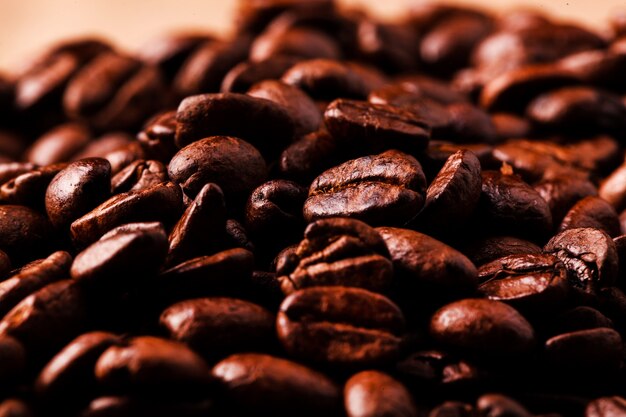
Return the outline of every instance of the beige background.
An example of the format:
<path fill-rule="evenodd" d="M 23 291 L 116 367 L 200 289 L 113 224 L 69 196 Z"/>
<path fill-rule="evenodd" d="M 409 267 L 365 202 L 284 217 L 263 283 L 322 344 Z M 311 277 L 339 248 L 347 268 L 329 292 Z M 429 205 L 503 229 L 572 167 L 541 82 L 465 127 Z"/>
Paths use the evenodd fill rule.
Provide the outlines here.
<path fill-rule="evenodd" d="M 102 35 L 111 38 L 115 44 L 131 50 L 138 47 L 146 40 L 162 32 L 183 28 L 205 28 L 217 32 L 227 31 L 237 0 L 0 0 L 0 70 L 6 71 L 19 65 L 22 60 L 32 55 L 48 43 L 68 36 L 90 34 Z M 500 11 L 517 5 L 529 5 L 567 19 L 582 19 L 590 25 L 600 28 L 610 12 L 621 8 L 626 10 L 626 0 L 493 0 L 489 1 L 471 0 L 458 0 L 457 3 L 490 5 Z M 367 5 L 376 12 L 385 16 L 393 16 L 417 0 L 343 0 L 342 3 L 350 5 Z"/>

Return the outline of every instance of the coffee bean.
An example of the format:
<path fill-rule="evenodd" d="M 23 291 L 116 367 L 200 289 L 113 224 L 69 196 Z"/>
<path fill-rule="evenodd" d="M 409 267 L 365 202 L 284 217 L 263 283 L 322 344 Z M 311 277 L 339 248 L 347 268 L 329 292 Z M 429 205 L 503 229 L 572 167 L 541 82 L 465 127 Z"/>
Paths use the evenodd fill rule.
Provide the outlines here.
<path fill-rule="evenodd" d="M 413 152 L 422 150 L 427 146 L 430 135 L 430 127 L 427 120 L 422 119 L 409 111 L 387 105 L 370 103 L 363 101 L 340 99 L 332 102 L 328 107 L 324 115 L 324 120 L 327 127 L 332 136 L 340 142 L 352 144 L 357 143 L 365 149 L 375 153 L 388 149 L 398 149 Z"/>
<path fill-rule="evenodd" d="M 275 316 L 259 305 L 238 299 L 212 297 L 214 298 L 201 298 L 179 302 L 169 307 L 161 314 L 160 321 L 162 326 L 166 328 L 172 339 L 187 345 L 196 352 L 208 358 L 222 357 L 232 352 L 260 351 L 267 349 L 274 336 L 274 330 Z"/>
<path fill-rule="evenodd" d="M 144 152 L 148 158 L 157 160 L 163 163 L 167 163 L 178 150 L 178 148 L 175 143 L 175 135 L 177 123 L 175 111 L 167 111 L 158 114 L 148 120 L 144 126 L 143 130 L 138 133 L 137 138 Z"/>
<path fill-rule="evenodd" d="M 586 179 L 578 178 L 574 178 L 570 175 L 560 175 L 553 178 L 543 180 L 535 184 L 534 188 L 549 205 L 553 220 L 555 224 L 561 221 L 566 215 L 578 202 L 587 197 L 597 195 L 597 189 L 593 183 Z"/>
<path fill-rule="evenodd" d="M 372 228 L 358 220 L 338 218 L 332 218 L 317 221 L 309 224 L 304 233 L 305 238 L 298 246 L 293 254 L 283 251 L 278 258 L 277 271 L 283 292 L 289 294 L 306 287 L 329 286 L 361 287 L 376 292 L 384 292 L 390 287 L 393 276 L 393 266 L 389 258 L 389 253 L 381 236 Z"/>
<path fill-rule="evenodd" d="M 585 412 L 585 417 L 616 417 L 626 412 L 626 401 L 624 398 L 617 396 L 611 397 L 604 397 L 593 400 L 587 406 Z"/>
<path fill-rule="evenodd" d="M 499 394 L 486 394 L 477 399 L 477 410 L 480 415 L 491 417 L 532 417 L 532 414 L 525 409 L 522 405 L 510 398 Z"/>
<path fill-rule="evenodd" d="M 621 234 L 619 218 L 617 213 L 613 207 L 603 199 L 595 196 L 589 196 L 582 199 L 571 208 L 560 224 L 559 231 L 576 228 L 594 228 L 602 230 L 613 237 L 617 236 Z"/>
<path fill-rule="evenodd" d="M 492 358 L 496 357 L 517 356 L 528 352 L 533 346 L 535 342 L 535 335 L 532 326 L 513 308 L 498 301 L 479 299 L 466 299 L 446 305 L 436 312 L 431 319 L 430 330 L 432 337 L 440 343 L 456 349 L 462 349 L 483 356 Z"/>
<path fill-rule="evenodd" d="M 274 25 L 269 27 L 255 39 L 250 48 L 250 60 L 255 61 L 262 61 L 278 55 L 293 56 L 305 59 L 321 58 L 330 59 L 339 59 L 341 55 L 338 45 L 334 39 L 320 31 L 303 27 L 284 28 Z"/>
<path fill-rule="evenodd" d="M 110 194 L 111 166 L 109 162 L 100 158 L 90 158 L 74 162 L 70 164 L 56 175 L 47 188 L 45 195 L 46 212 L 53 225 L 58 228 L 65 228 L 77 219 L 85 214 L 108 198 Z"/>
<path fill-rule="evenodd" d="M 2 365 L 0 373 L 0 386 L 6 388 L 14 385 L 19 381 L 22 374 L 26 367 L 26 353 L 21 343 L 13 337 L 7 336 L 0 336 L 0 362 Z"/>
<path fill-rule="evenodd" d="M 46 241 L 50 234 L 51 227 L 46 217 L 28 207 L 16 205 L 0 205 L 0 250 L 4 251 L 10 257 L 13 262 L 17 263 L 24 260 L 30 260 L 37 256 L 37 254 L 42 252 L 46 245 Z"/>
<path fill-rule="evenodd" d="M 447 401 L 433 409 L 429 414 L 429 417 L 470 417 L 474 415 L 474 408 L 469 404 L 453 401 Z"/>
<path fill-rule="evenodd" d="M 507 236 L 492 236 L 474 241 L 463 251 L 476 266 L 480 266 L 500 258 L 510 255 L 529 255 L 541 253 L 542 249 L 534 243 L 519 238 Z"/>
<path fill-rule="evenodd" d="M 35 388 L 38 394 L 50 402 L 66 401 L 78 395 L 88 395 L 90 391 L 95 389 L 95 377 L 93 373 L 94 366 L 102 353 L 110 347 L 121 343 L 121 338 L 109 332 L 90 332 L 82 335 L 73 340 L 51 359 L 39 374 L 35 383 Z"/>
<path fill-rule="evenodd" d="M 304 218 L 309 222 L 322 218 L 342 216 L 356 218 L 371 224 L 401 224 L 412 218 L 422 208 L 426 185 L 425 177 L 418 161 L 412 157 L 401 152 L 392 150 L 376 155 L 355 159 L 328 170 L 315 179 L 309 190 L 309 197 L 304 204 Z"/>
<path fill-rule="evenodd" d="M 279 171 L 288 178 L 297 181 L 302 184 L 310 184 L 311 181 L 325 170 L 340 163 L 337 153 L 339 153 L 339 144 L 326 130 L 321 130 L 304 136 L 290 145 L 282 152 L 279 163 Z"/>
<path fill-rule="evenodd" d="M 591 307 L 585 306 L 579 306 L 565 311 L 555 318 L 551 324 L 551 335 L 557 335 L 581 330 L 585 330 L 599 328 L 615 328 L 613 322 L 599 311 Z"/>
<path fill-rule="evenodd" d="M 248 353 L 229 356 L 214 366 L 212 373 L 226 388 L 226 393 L 236 408 L 246 411 L 266 410 L 273 415 L 282 416 L 288 416 L 296 414 L 306 416 L 312 416 L 321 414 L 332 415 L 339 409 L 341 396 L 338 387 L 327 377 L 311 369 L 292 361 L 261 354 Z"/>
<path fill-rule="evenodd" d="M 401 383 L 390 376 L 384 373 L 376 371 L 364 371 L 352 376 L 346 383 L 344 390 L 344 402 L 348 417 L 375 417 L 384 416 L 413 417 L 417 416 L 417 411 L 409 392 Z"/>
<path fill-rule="evenodd" d="M 166 224 L 172 224 L 182 211 L 182 195 L 180 187 L 170 182 L 155 185 L 147 189 L 118 194 L 112 197 L 83 216 L 75 220 L 70 227 L 73 241 L 78 245 L 83 247 L 98 240 L 103 234 L 116 227 L 127 223 L 153 221 L 160 221 Z"/>
<path fill-rule="evenodd" d="M 29 148 L 26 152 L 25 158 L 32 163 L 43 166 L 68 161 L 88 144 L 91 138 L 91 134 L 84 124 L 76 123 L 67 123 L 56 127 L 47 132 L 36 140 Z"/>
<path fill-rule="evenodd" d="M 53 179 L 58 173 L 67 167 L 66 163 L 60 163 L 34 169 L 34 170 L 21 174 L 3 184 L 0 188 L 0 200 L 6 203 L 13 204 L 26 205 L 40 210 L 44 204 L 46 190 Z"/>
<path fill-rule="evenodd" d="M 545 358 L 547 363 L 558 369 L 563 369 L 567 372 L 584 372 L 599 373 L 615 371 L 621 366 L 623 345 L 621 337 L 615 330 L 606 328 L 596 328 L 571 332 L 556 336 L 547 340 L 545 344 Z"/>
<path fill-rule="evenodd" d="M 267 169 L 264 159 L 256 149 L 247 142 L 233 137 L 215 136 L 192 143 L 179 151 L 169 163 L 168 170 L 170 178 L 181 185 L 187 196 L 194 197 L 206 183 L 216 183 L 224 192 L 227 202 L 240 203 L 244 200 L 254 188 L 262 183 L 267 175 Z"/>
<path fill-rule="evenodd" d="M 185 401 L 187 400 L 161 398 L 157 399 L 137 396 L 104 396 L 93 399 L 90 403 L 81 413 L 81 417 L 134 417 L 139 415 L 147 417 L 168 417 L 174 415 L 181 417 L 202 417 L 212 412 L 213 408 L 213 402 L 209 400 Z"/>
<path fill-rule="evenodd" d="M 619 74 L 626 67 L 626 56 L 621 51 L 611 50 L 591 50 L 577 53 L 566 57 L 558 61 L 558 65 L 562 68 L 572 73 L 584 83 L 615 90 L 623 90 L 624 86 L 623 80 L 620 80 Z"/>
<path fill-rule="evenodd" d="M 220 91 L 224 93 L 228 92 L 239 93 L 244 93 L 250 89 L 253 85 L 266 80 L 279 80 L 283 74 L 297 62 L 301 59 L 297 57 L 277 55 L 279 56 L 273 56 L 265 60 L 253 62 L 249 61 L 241 62 L 230 70 L 224 77 Z"/>
<path fill-rule="evenodd" d="M 358 51 L 360 57 L 387 72 L 392 73 L 405 72 L 413 70 L 417 67 L 417 50 L 416 45 L 418 41 L 417 34 L 414 29 L 410 24 L 403 23 L 377 22 L 365 19 L 361 19 L 358 23 L 356 38 Z"/>
<path fill-rule="evenodd" d="M 511 113 L 495 113 L 491 115 L 491 120 L 495 130 L 496 136 L 498 140 L 503 140 L 515 138 L 524 138 L 530 136 L 533 128 L 530 122 L 526 119 Z"/>
<path fill-rule="evenodd" d="M 446 83 L 434 78 L 423 75 L 412 75 L 410 76 L 404 76 L 397 81 L 388 83 L 379 89 L 372 91 L 368 97 L 368 101 L 377 104 L 388 104 L 398 106 L 418 104 L 423 103 L 425 97 L 443 105 L 466 102 L 468 101 L 467 97 L 452 88 Z"/>
<path fill-rule="evenodd" d="M 0 164 L 0 183 L 4 183 L 22 174 L 33 170 L 37 168 L 35 164 L 27 162 L 4 162 Z"/>
<path fill-rule="evenodd" d="M 386 297 L 361 289 L 345 287 L 315 287 L 298 291 L 292 294 L 283 301 L 278 314 L 277 323 L 278 336 L 284 347 L 290 354 L 300 358 L 317 362 L 350 367 L 366 367 L 389 362 L 397 357 L 401 348 L 404 329 L 404 317 L 398 307 Z"/>
<path fill-rule="evenodd" d="M 598 229 L 590 228 L 577 228 L 563 231 L 552 238 L 544 248 L 544 252 L 553 254 L 562 261 L 568 271 L 568 280 L 573 287 L 587 293 L 593 293 L 603 287 L 611 286 L 617 278 L 618 266 L 618 256 L 614 242 L 606 233 Z"/>
<path fill-rule="evenodd" d="M 167 182 L 168 179 L 166 167 L 160 162 L 152 160 L 138 160 L 131 163 L 115 175 L 111 180 L 111 189 L 114 194 L 131 191 L 139 191 L 161 183 Z"/>
<path fill-rule="evenodd" d="M 624 187 L 624 177 L 626 177 L 626 165 L 622 165 L 613 172 L 613 173 L 604 180 L 599 189 L 599 196 L 614 206 L 615 209 L 619 212 L 626 208 L 626 187 Z"/>

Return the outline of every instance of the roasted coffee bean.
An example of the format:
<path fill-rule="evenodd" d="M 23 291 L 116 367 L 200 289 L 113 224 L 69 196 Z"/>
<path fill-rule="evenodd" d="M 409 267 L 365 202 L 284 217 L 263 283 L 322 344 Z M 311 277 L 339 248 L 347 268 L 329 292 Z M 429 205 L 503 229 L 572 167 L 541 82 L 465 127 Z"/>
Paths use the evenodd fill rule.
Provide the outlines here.
<path fill-rule="evenodd" d="M 595 133 L 602 132 L 610 132 L 619 134 L 626 129 L 626 125 L 623 120 L 626 119 L 626 107 L 622 102 L 619 96 L 609 93 L 585 87 L 572 87 L 551 91 L 536 98 L 528 105 L 527 114 L 532 121 L 544 128 L 562 131 L 572 131 L 578 134 L 587 131 Z"/>
<path fill-rule="evenodd" d="M 69 253 L 60 251 L 52 254 L 45 259 L 34 261 L 22 267 L 14 274 L 10 277 L 0 282 L 0 315 L 3 316 L 7 313 L 21 301 L 28 296 L 49 284 L 55 281 L 67 278 L 72 259 Z"/>
<path fill-rule="evenodd" d="M 417 104 L 424 104 L 425 98 L 444 105 L 466 102 L 468 101 L 467 97 L 452 88 L 446 83 L 434 78 L 423 75 L 402 76 L 398 81 L 385 84 L 384 86 L 371 92 L 368 97 L 368 101 L 377 104 L 388 104 L 398 106 Z"/>
<path fill-rule="evenodd" d="M 230 40 L 219 40 L 206 42 L 195 50 L 179 70 L 173 82 L 173 88 L 177 96 L 184 97 L 196 94 L 217 92 L 225 75 L 236 65 L 247 58 L 251 41 L 249 36 L 241 36 Z"/>
<path fill-rule="evenodd" d="M 471 242 L 463 251 L 476 266 L 480 266 L 500 258 L 510 255 L 528 255 L 541 253 L 542 249 L 535 244 L 526 240 L 509 236 L 491 236 Z"/>
<path fill-rule="evenodd" d="M 407 291 L 411 294 L 426 291 L 430 294 L 433 290 L 438 293 L 461 293 L 475 290 L 477 282 L 476 267 L 461 253 L 441 242 L 421 233 L 406 229 L 387 227 L 380 227 L 375 230 L 382 236 L 389 250 L 397 278 L 403 280 L 397 284 L 403 291 Z"/>
<path fill-rule="evenodd" d="M 248 143 L 235 137 L 215 136 L 192 143 L 179 151 L 171 160 L 168 167 L 168 172 L 171 179 L 181 185 L 185 193 L 190 197 L 195 197 L 206 183 L 216 183 L 223 191 L 228 203 L 242 203 L 254 188 L 262 183 L 267 175 L 267 169 L 264 159 L 258 151 Z"/>
<path fill-rule="evenodd" d="M 250 48 L 250 60 L 255 61 L 261 61 L 269 59 L 273 56 L 282 55 L 299 57 L 305 59 L 323 58 L 328 59 L 340 59 L 341 52 L 337 43 L 333 38 L 318 30 L 302 27 L 285 28 L 274 25 L 269 27 L 255 39 Z"/>
<path fill-rule="evenodd" d="M 584 198 L 597 195 L 597 189 L 591 181 L 581 178 L 574 178 L 570 175 L 560 175 L 553 178 L 543 180 L 535 184 L 534 188 L 549 205 L 554 225 L 560 222 L 574 205 Z"/>
<path fill-rule="evenodd" d="M 4 162 L 0 164 L 0 183 L 4 183 L 22 174 L 33 170 L 37 168 L 37 165 L 27 162 Z"/>
<path fill-rule="evenodd" d="M 133 417 L 137 416 L 152 417 L 168 417 L 174 415 L 181 417 L 203 417 L 212 412 L 214 403 L 210 400 L 200 400 L 192 401 L 176 399 L 160 398 L 157 399 L 138 396 L 106 396 L 93 399 L 85 409 L 81 412 L 81 417 Z"/>
<path fill-rule="evenodd" d="M 45 195 L 45 202 L 46 212 L 53 225 L 59 229 L 68 227 L 72 222 L 88 212 L 108 198 L 110 194 L 111 172 L 111 166 L 109 162 L 100 158 L 88 158 L 70 164 L 56 175 L 47 188 Z"/>
<path fill-rule="evenodd" d="M 506 256 L 483 265 L 478 271 L 478 276 L 481 283 L 477 291 L 489 299 L 506 302 L 523 311 L 544 311 L 557 308 L 562 305 L 568 295 L 569 286 L 566 268 L 556 256 L 539 254 L 522 254 Z"/>
<path fill-rule="evenodd" d="M 51 233 L 51 226 L 47 218 L 39 213 L 25 206 L 13 205 L 0 205 L 0 250 L 4 251 L 10 258 L 15 263 L 25 260 L 32 260 L 37 254 L 42 252 Z"/>
<path fill-rule="evenodd" d="M 0 252 L 0 279 L 1 279 L 5 278 L 12 268 L 11 263 L 11 261 L 9 257 L 5 252 L 1 251 Z"/>
<path fill-rule="evenodd" d="M 220 240 L 225 236 L 226 218 L 226 211 L 223 193 L 217 185 L 210 183 L 204 186 L 189 205 L 169 235 L 169 250 L 166 264 L 176 264 L 192 258 L 210 253 L 220 246 Z"/>
<path fill-rule="evenodd" d="M 322 116 L 316 104 L 301 90 L 296 87 L 289 85 L 277 80 L 266 80 L 255 84 L 247 91 L 247 95 L 272 101 L 286 109 L 290 115 L 295 125 L 294 130 L 294 137 L 300 137 L 304 135 L 318 130 L 322 121 Z"/>
<path fill-rule="evenodd" d="M 500 233 L 510 233 L 517 236 L 541 240 L 552 228 L 552 217 L 549 206 L 539 193 L 517 176 L 511 174 L 492 171 L 482 171 L 482 192 L 477 211 L 482 218 L 483 226 Z"/>
<path fill-rule="evenodd" d="M 510 398 L 499 394 L 486 394 L 477 399 L 477 410 L 479 415 L 483 415 L 486 417 L 532 417 L 532 414 L 525 409 L 522 405 Z"/>
<path fill-rule="evenodd" d="M 503 357 L 521 355 L 528 352 L 535 343 L 535 335 L 532 326 L 513 308 L 501 302 L 482 299 L 465 299 L 447 305 L 438 310 L 431 319 L 430 332 L 433 338 L 444 345 L 486 357 Z"/>
<path fill-rule="evenodd" d="M 112 53 L 106 53 L 97 57 L 79 72 L 69 84 L 63 98 L 64 107 L 67 114 L 76 119 L 83 120 L 99 130 L 110 129 L 131 129 L 141 124 L 146 117 L 156 112 L 163 102 L 164 90 L 163 81 L 160 74 L 156 68 L 143 65 L 135 59 Z"/>
<path fill-rule="evenodd" d="M 402 346 L 405 323 L 402 313 L 396 305 L 385 297 L 362 289 L 345 287 L 316 287 L 297 291 L 285 299 L 281 305 L 277 320 L 277 329 L 279 338 L 286 350 L 293 356 L 317 362 L 348 367 L 367 367 L 388 362 L 396 358 L 399 354 Z"/>
<path fill-rule="evenodd" d="M 593 196 L 589 196 L 582 199 L 571 208 L 564 218 L 559 228 L 559 231 L 576 228 L 596 228 L 604 231 L 612 237 L 615 237 L 621 234 L 619 217 L 613 206 L 601 198 Z"/>
<path fill-rule="evenodd" d="M 290 416 L 296 414 L 305 416 L 332 415 L 340 408 L 341 395 L 339 389 L 332 381 L 322 374 L 295 362 L 262 354 L 249 353 L 229 356 L 214 366 L 212 373 L 225 387 L 227 396 L 232 400 L 231 404 L 238 409 L 249 412 L 255 412 L 259 410 L 265 410 L 276 416 Z"/>
<path fill-rule="evenodd" d="M 25 155 L 25 159 L 35 164 L 43 166 L 64 162 L 71 160 L 73 156 L 83 149 L 88 144 L 91 139 L 91 135 L 88 129 L 83 124 L 77 123 L 67 123 L 56 127 L 40 137 L 30 146 Z"/>
<path fill-rule="evenodd" d="M 361 75 L 348 65 L 337 61 L 322 59 L 314 59 L 297 63 L 284 73 L 281 80 L 286 83 L 298 87 L 315 99 L 320 100 L 333 100 L 339 98 L 365 99 L 368 95 L 370 91 L 370 87 L 367 82 Z"/>
<path fill-rule="evenodd" d="M 429 413 L 428 417 L 472 417 L 474 414 L 474 408 L 469 404 L 464 403 L 455 401 L 447 401 L 436 407 Z"/>
<path fill-rule="evenodd" d="M 111 333 L 97 331 L 83 334 L 72 341 L 51 359 L 38 376 L 35 382 L 35 388 L 38 394 L 49 402 L 66 401 L 77 395 L 86 394 L 95 389 L 95 378 L 93 370 L 98 359 L 103 352 L 110 347 L 121 343 L 121 338 Z"/>
<path fill-rule="evenodd" d="M 497 140 L 505 140 L 515 138 L 524 138 L 530 136 L 533 128 L 530 122 L 526 119 L 511 113 L 495 113 L 491 115 L 491 120 L 494 127 Z"/>
<path fill-rule="evenodd" d="M 236 93 L 221 93 L 219 94 L 207 94 L 188 97 L 181 102 L 177 112 L 176 144 L 181 147 L 210 136 L 233 136 L 244 140 L 255 146 L 265 155 L 275 155 L 293 140 L 295 123 L 293 118 L 286 108 L 272 101 Z"/>
<path fill-rule="evenodd" d="M 44 358 L 52 354 L 79 334 L 83 329 L 87 320 L 86 315 L 87 301 L 84 293 L 75 281 L 63 280 L 47 285 L 25 298 L 6 314 L 0 322 L 0 335 L 11 336 L 20 341 L 24 346 L 30 360 L 38 361 L 41 354 Z"/>
<path fill-rule="evenodd" d="M 548 339 L 545 344 L 545 360 L 550 366 L 570 372 L 595 372 L 600 373 L 618 370 L 622 363 L 623 351 L 622 339 L 615 330 L 606 328 L 597 328 L 585 330 L 575 331 L 559 335 Z"/>
<path fill-rule="evenodd" d="M 409 392 L 401 383 L 390 376 L 384 373 L 376 371 L 364 371 L 352 376 L 346 383 L 344 390 L 344 403 L 348 417 L 379 417 L 383 416 L 396 417 L 413 417 L 417 416 L 417 412 L 411 396 Z"/>
<path fill-rule="evenodd" d="M 393 73 L 403 72 L 414 70 L 418 64 L 416 59 L 417 49 L 416 45 L 418 41 L 417 34 L 413 27 L 409 24 L 401 23 L 377 22 L 366 19 L 361 19 L 356 30 L 357 54 L 362 59 L 375 65 L 386 72 Z"/>
<path fill-rule="evenodd" d="M 451 155 L 437 175 L 429 185 L 426 194 L 426 198 L 423 210 L 419 214 L 416 220 L 420 226 L 429 231 L 444 233 L 455 229 L 469 219 L 478 203 L 481 195 L 481 188 L 482 182 L 480 161 L 472 152 L 460 150 Z"/>
<path fill-rule="evenodd" d="M 604 397 L 593 400 L 587 406 L 585 412 L 585 417 L 617 417 L 622 414 L 626 413 L 626 401 L 623 397 L 616 396 Z"/>
<path fill-rule="evenodd" d="M 132 282 L 145 281 L 155 274 L 167 252 L 167 238 L 164 230 L 155 228 L 133 231 L 118 231 L 114 229 L 109 233 L 77 255 L 71 267 L 70 273 L 72 278 L 79 281 L 106 288 L 114 288 L 120 285 L 130 286 Z"/>
<path fill-rule="evenodd" d="M 421 166 L 416 159 L 402 152 L 391 150 L 377 155 L 364 157 L 352 160 L 328 170 L 314 180 L 309 191 L 309 197 L 304 204 L 304 218 L 309 222 L 322 218 L 342 216 L 356 218 L 371 224 L 401 224 L 414 217 L 423 206 L 426 182 Z"/>
<path fill-rule="evenodd" d="M 107 133 L 92 141 L 77 154 L 74 156 L 73 160 L 77 160 L 95 157 L 103 158 L 108 154 L 123 148 L 134 142 L 134 138 L 129 134 L 122 132 L 113 132 L 111 133 Z"/>
<path fill-rule="evenodd" d="M 626 178 L 626 164 L 622 165 L 613 172 L 604 180 L 599 189 L 599 196 L 614 206 L 614 207 L 619 213 L 626 208 L 626 188 L 624 178 Z"/>
<path fill-rule="evenodd" d="M 386 246 L 381 236 L 372 228 L 358 220 L 341 218 L 329 218 L 311 223 L 305 230 L 304 239 L 293 252 L 285 250 L 278 256 L 277 271 L 283 292 L 288 295 L 302 288 L 321 286 L 335 286 L 358 287 L 381 293 L 390 288 L 393 277 L 393 266 Z"/>
<path fill-rule="evenodd" d="M 139 191 L 168 181 L 168 176 L 166 167 L 160 162 L 153 160 L 137 160 L 128 165 L 114 176 L 111 180 L 111 191 L 115 194 L 132 191 Z"/>
<path fill-rule="evenodd" d="M 261 306 L 240 299 L 212 297 L 186 300 L 168 307 L 161 315 L 160 320 L 161 325 L 166 328 L 171 338 L 188 346 L 201 355 L 209 358 L 222 357 L 234 352 L 261 351 L 270 347 L 274 334 L 274 327 L 275 319 L 274 315 Z"/>
<path fill-rule="evenodd" d="M 565 311 L 555 318 L 550 325 L 551 335 L 557 335 L 576 331 L 600 328 L 615 328 L 613 322 L 599 311 L 591 307 L 585 306 L 579 306 Z"/>
<path fill-rule="evenodd" d="M 253 85 L 266 80 L 276 80 L 280 79 L 284 72 L 290 68 L 301 59 L 297 57 L 279 55 L 257 62 L 247 61 L 240 63 L 231 69 L 225 76 L 222 82 L 221 88 L 221 92 L 246 93 Z"/>
<path fill-rule="evenodd" d="M 203 359 L 184 345 L 180 343 L 150 336 L 133 337 L 125 346 L 112 345 L 105 350 L 95 364 L 95 376 L 99 383 L 114 390 L 130 392 L 163 392 L 173 396 L 177 392 L 183 393 L 187 390 L 205 386 L 211 382 L 211 377 L 209 369 Z"/>
<path fill-rule="evenodd" d="M 625 85 L 618 75 L 626 66 L 626 55 L 615 47 L 608 50 L 590 50 L 570 55 L 558 61 L 558 65 L 562 68 L 572 73 L 579 79 L 585 83 L 600 87 L 619 91 L 623 91 Z"/>
<path fill-rule="evenodd" d="M 325 111 L 324 120 L 329 131 L 334 138 L 343 143 L 352 144 L 358 143 L 364 150 L 374 153 L 389 149 L 398 149 L 413 152 L 421 151 L 427 147 L 430 134 L 430 127 L 427 121 L 407 110 L 388 105 L 370 103 L 363 101 L 339 99 L 332 102 Z"/>
<path fill-rule="evenodd" d="M 142 131 L 136 136 L 143 150 L 148 158 L 157 160 L 163 163 L 167 163 L 178 150 L 178 148 L 175 143 L 176 124 L 176 111 L 168 111 L 156 115 L 147 121 Z"/>
<path fill-rule="evenodd" d="M 285 149 L 280 156 L 279 167 L 280 172 L 288 178 L 307 185 L 316 177 L 324 171 L 329 168 L 336 165 L 340 162 L 337 154 L 340 146 L 334 138 L 329 133 L 324 130 L 320 130 L 309 134 L 294 142 Z"/>
<path fill-rule="evenodd" d="M 4 183 L 0 188 L 0 201 L 10 204 L 26 205 L 40 210 L 44 204 L 46 190 L 53 179 L 59 172 L 66 168 L 67 164 L 61 163 L 38 168 L 20 175 Z"/>
<path fill-rule="evenodd" d="M 304 220 L 302 216 L 302 208 L 307 196 L 307 190 L 296 183 L 285 180 L 272 180 L 259 186 L 251 193 L 246 206 L 246 224 L 247 228 L 256 241 L 265 242 L 276 242 L 281 248 L 297 239 L 304 228 Z"/>
<path fill-rule="evenodd" d="M 106 201 L 72 223 L 70 227 L 73 241 L 80 246 L 85 246 L 97 240 L 108 231 L 118 226 L 128 223 L 139 222 L 160 221 L 166 224 L 173 224 L 182 211 L 182 195 L 180 187 L 170 182 L 155 185 L 147 189 L 118 194 Z"/>
<path fill-rule="evenodd" d="M 573 287 L 587 293 L 593 293 L 601 288 L 611 286 L 617 280 L 618 266 L 618 256 L 615 244 L 611 238 L 602 230 L 591 228 L 577 228 L 563 231 L 552 238 L 544 247 L 544 251 L 555 255 L 564 264 L 568 271 L 568 280 Z"/>
<path fill-rule="evenodd" d="M 7 336 L 0 336 L 0 362 L 2 365 L 0 368 L 0 385 L 4 388 L 15 385 L 20 379 L 24 370 L 26 369 L 26 353 L 21 343 L 13 337 Z"/>

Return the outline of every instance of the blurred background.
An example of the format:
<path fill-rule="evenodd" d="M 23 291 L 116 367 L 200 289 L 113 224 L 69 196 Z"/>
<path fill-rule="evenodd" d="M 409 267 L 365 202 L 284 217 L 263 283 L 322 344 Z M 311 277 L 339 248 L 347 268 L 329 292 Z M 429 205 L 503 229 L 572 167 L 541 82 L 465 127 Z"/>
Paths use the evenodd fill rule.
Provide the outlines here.
<path fill-rule="evenodd" d="M 147 1 L 111 0 L 0 0 L 0 71 L 17 67 L 21 60 L 32 55 L 51 42 L 70 36 L 92 34 L 108 37 L 117 45 L 131 50 L 140 47 L 142 43 L 158 34 L 183 28 L 209 29 L 217 34 L 229 31 L 237 0 L 151 0 Z M 493 1 L 457 0 L 449 3 L 477 5 L 501 11 L 511 7 L 530 6 L 565 19 L 581 21 L 592 27 L 601 28 L 608 15 L 618 8 L 626 8 L 626 0 L 497 0 Z M 417 0 L 340 0 L 339 2 L 348 6 L 363 6 L 380 16 L 390 18 L 399 14 Z"/>

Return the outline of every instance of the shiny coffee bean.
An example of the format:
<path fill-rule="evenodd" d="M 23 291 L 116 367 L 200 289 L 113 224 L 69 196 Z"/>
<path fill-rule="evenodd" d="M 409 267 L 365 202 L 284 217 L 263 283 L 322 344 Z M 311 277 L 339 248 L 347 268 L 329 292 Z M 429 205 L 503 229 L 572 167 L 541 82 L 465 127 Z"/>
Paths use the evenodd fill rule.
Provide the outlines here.
<path fill-rule="evenodd" d="M 390 376 L 384 373 L 376 371 L 364 371 L 352 376 L 346 383 L 344 390 L 344 403 L 348 417 L 379 417 L 383 416 L 404 417 L 413 417 L 417 416 L 417 412 L 411 396 L 409 392 L 401 383 Z"/>
<path fill-rule="evenodd" d="M 593 196 L 589 196 L 584 198 L 574 205 L 565 216 L 559 227 L 559 231 L 576 228 L 594 228 L 602 230 L 612 237 L 615 237 L 621 234 L 619 217 L 613 206 L 601 198 Z"/>
<path fill-rule="evenodd" d="M 139 191 L 168 181 L 168 176 L 166 167 L 160 162 L 153 160 L 138 160 L 129 164 L 115 175 L 111 180 L 111 189 L 113 194 L 122 193 L 132 191 Z"/>
<path fill-rule="evenodd" d="M 532 417 L 532 414 L 524 408 L 521 404 L 509 397 L 498 394 L 484 394 L 476 402 L 478 414 L 490 417 Z"/>
<path fill-rule="evenodd" d="M 205 416 L 213 411 L 213 401 L 209 400 L 187 400 L 160 398 L 156 400 L 153 398 L 149 399 L 144 396 L 104 396 L 93 399 L 81 413 L 81 417 L 134 417 L 139 415 L 149 417 L 168 417 L 174 415 L 181 417 L 200 417 Z"/>
<path fill-rule="evenodd" d="M 58 173 L 68 166 L 64 163 L 60 163 L 38 168 L 20 175 L 3 184 L 0 188 L 0 199 L 3 203 L 24 205 L 38 209 L 41 209 L 44 204 L 46 189 Z"/>
<path fill-rule="evenodd" d="M 249 61 L 242 62 L 235 66 L 225 75 L 221 85 L 221 92 L 245 93 L 254 85 L 265 80 L 279 80 L 283 74 L 297 62 L 301 59 L 300 58 L 291 56 L 285 56 L 277 55 L 269 58 L 265 60 L 253 62 Z"/>
<path fill-rule="evenodd" d="M 15 338 L 8 336 L 0 336 L 0 362 L 2 365 L 0 372 L 0 386 L 7 388 L 6 387 L 14 386 L 20 379 L 26 367 L 26 353 L 22 344 Z"/>
<path fill-rule="evenodd" d="M 326 130 L 321 130 L 304 136 L 287 147 L 285 149 L 280 156 L 279 167 L 280 172 L 289 179 L 308 185 L 316 177 L 324 171 L 340 163 L 338 154 L 340 145 Z"/>
<path fill-rule="evenodd" d="M 626 399 L 618 396 L 613 396 L 611 397 L 604 397 L 593 400 L 587 406 L 585 412 L 585 417 L 616 417 L 622 414 L 626 413 Z"/>
<path fill-rule="evenodd" d="M 137 138 L 147 158 L 157 160 L 163 163 L 167 163 L 178 150 L 175 140 L 176 128 L 177 124 L 175 111 L 168 111 L 157 114 L 146 122 L 142 130 L 138 133 Z"/>

